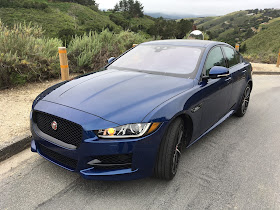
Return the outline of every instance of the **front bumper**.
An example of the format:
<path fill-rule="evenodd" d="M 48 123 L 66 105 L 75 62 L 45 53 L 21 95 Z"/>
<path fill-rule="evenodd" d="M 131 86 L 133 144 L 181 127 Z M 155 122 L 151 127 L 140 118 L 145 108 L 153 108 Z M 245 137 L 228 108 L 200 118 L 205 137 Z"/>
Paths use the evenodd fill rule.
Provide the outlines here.
<path fill-rule="evenodd" d="M 105 139 L 99 139 L 97 136 L 83 135 L 83 140 L 79 147 L 75 149 L 66 148 L 51 141 L 43 137 L 34 129 L 34 125 L 32 122 L 32 115 L 31 118 L 31 130 L 33 139 L 31 145 L 31 149 L 33 152 L 37 152 L 46 159 L 68 170 L 79 173 L 86 179 L 105 180 L 129 180 L 147 177 L 152 175 L 155 162 L 156 162 L 157 152 L 165 129 L 168 123 L 163 123 L 157 131 L 145 137 L 133 139 L 117 139 L 113 140 Z M 97 157 L 102 156 L 127 155 L 125 154 L 131 154 L 131 166 L 124 168 L 107 168 L 93 167 L 87 163 L 91 161 Z M 86 130 L 83 125 L 84 133 L 89 133 L 90 131 Z M 71 113 L 74 120 L 77 113 Z M 70 115 L 60 116 L 61 117 L 65 117 Z"/>

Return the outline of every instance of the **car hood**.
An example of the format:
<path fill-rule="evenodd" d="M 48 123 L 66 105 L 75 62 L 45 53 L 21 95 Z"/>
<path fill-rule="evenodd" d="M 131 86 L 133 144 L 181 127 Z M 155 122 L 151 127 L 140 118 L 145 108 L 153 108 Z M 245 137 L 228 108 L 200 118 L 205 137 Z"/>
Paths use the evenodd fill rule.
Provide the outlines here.
<path fill-rule="evenodd" d="M 139 72 L 116 70 L 107 70 L 88 75 L 68 82 L 54 90 L 42 99 L 45 101 L 55 103 L 80 110 L 100 117 L 107 120 L 121 125 L 121 124 L 141 122 L 146 115 L 156 107 L 172 97 L 184 91 L 193 87 L 193 80 L 184 78 Z"/>

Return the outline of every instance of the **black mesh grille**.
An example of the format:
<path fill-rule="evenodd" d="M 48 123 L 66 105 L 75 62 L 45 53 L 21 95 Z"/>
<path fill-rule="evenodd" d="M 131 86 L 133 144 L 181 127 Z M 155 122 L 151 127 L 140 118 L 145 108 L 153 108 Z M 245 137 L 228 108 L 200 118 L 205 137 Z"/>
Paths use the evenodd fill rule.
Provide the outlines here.
<path fill-rule="evenodd" d="M 74 145 L 78 147 L 80 144 L 82 140 L 82 128 L 80 125 L 58 117 L 53 115 L 48 114 L 41 112 L 36 111 L 33 115 L 33 119 L 34 121 L 42 132 L 59 140 L 68 144 Z M 52 129 L 51 125 L 54 120 L 57 124 L 57 130 Z"/>
<path fill-rule="evenodd" d="M 77 166 L 77 160 L 72 159 L 55 152 L 40 144 L 39 143 L 40 152 L 42 155 L 54 160 L 55 161 L 69 168 L 74 170 Z"/>
<path fill-rule="evenodd" d="M 131 163 L 132 161 L 132 154 L 122 154 L 120 155 L 108 155 L 98 156 L 95 158 L 99 160 L 103 163 L 101 164 L 118 164 Z"/>
<path fill-rule="evenodd" d="M 123 154 L 119 155 L 110 155 L 96 156 L 92 158 L 101 161 L 98 163 L 96 163 L 92 165 L 94 168 L 105 169 L 120 169 L 131 168 L 132 164 L 132 154 Z"/>

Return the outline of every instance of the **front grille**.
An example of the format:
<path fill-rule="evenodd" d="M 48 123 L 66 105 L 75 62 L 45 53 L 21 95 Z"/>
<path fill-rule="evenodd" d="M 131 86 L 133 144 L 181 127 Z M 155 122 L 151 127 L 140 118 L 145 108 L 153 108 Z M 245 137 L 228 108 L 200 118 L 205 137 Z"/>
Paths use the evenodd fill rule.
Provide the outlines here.
<path fill-rule="evenodd" d="M 33 114 L 33 119 L 34 121 L 42 132 L 59 140 L 68 144 L 74 145 L 77 147 L 79 146 L 82 140 L 82 127 L 79 125 L 70 121 L 61 118 L 56 116 L 41 112 L 35 111 Z M 57 124 L 57 130 L 52 129 L 51 125 L 54 120 Z"/>
<path fill-rule="evenodd" d="M 61 165 L 66 166 L 66 167 L 74 170 L 77 166 L 77 160 L 72 159 L 55 152 L 49 149 L 41 144 L 39 144 L 40 153 L 44 156 L 53 160 L 56 162 L 60 163 Z"/>
<path fill-rule="evenodd" d="M 90 165 L 97 169 L 120 169 L 131 168 L 132 164 L 132 153 L 129 154 L 111 155 L 107 155 L 97 156 L 93 157 L 92 160 L 96 160 L 97 162 Z"/>

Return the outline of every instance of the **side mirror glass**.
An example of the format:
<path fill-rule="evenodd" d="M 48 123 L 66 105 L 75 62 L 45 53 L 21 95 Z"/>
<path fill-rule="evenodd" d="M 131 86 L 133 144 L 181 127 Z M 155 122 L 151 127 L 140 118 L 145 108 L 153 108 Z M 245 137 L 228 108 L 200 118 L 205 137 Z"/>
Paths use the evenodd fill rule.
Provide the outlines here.
<path fill-rule="evenodd" d="M 107 60 L 108 64 L 112 63 L 115 59 L 115 57 L 112 57 Z"/>
<path fill-rule="evenodd" d="M 214 78 L 219 78 L 227 76 L 229 73 L 229 69 L 225 67 L 219 66 L 215 66 L 211 68 L 209 72 L 209 78 L 216 79 Z"/>

